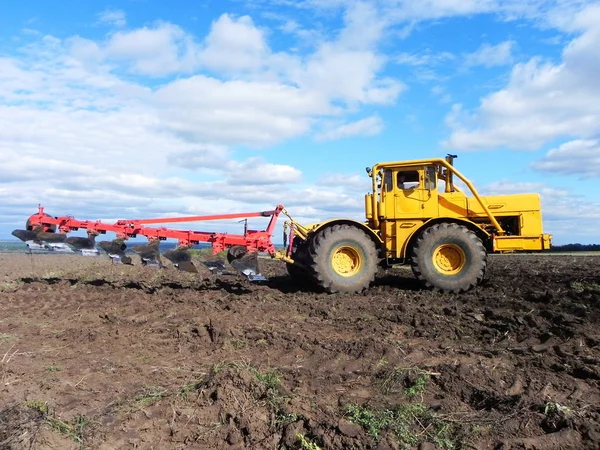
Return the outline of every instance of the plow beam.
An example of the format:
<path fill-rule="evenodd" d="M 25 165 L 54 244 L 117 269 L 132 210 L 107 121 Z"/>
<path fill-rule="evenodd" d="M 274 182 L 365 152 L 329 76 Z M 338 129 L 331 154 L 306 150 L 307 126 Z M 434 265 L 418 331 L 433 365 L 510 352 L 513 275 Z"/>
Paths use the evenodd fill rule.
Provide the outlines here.
<path fill-rule="evenodd" d="M 178 247 L 189 247 L 201 243 L 210 243 L 215 254 L 234 246 L 243 246 L 250 252 L 266 252 L 273 256 L 277 253 L 271 239 L 280 213 L 285 210 L 283 206 L 279 204 L 274 210 L 243 213 L 194 216 L 166 218 L 117 220 L 114 224 L 99 221 L 79 220 L 69 216 L 60 216 L 54 217 L 46 214 L 43 207 L 39 206 L 37 213 L 30 216 L 27 222 L 27 231 L 42 230 L 58 230 L 62 235 L 82 228 L 95 235 L 105 234 L 109 232 L 116 233 L 117 239 L 124 240 L 142 235 L 150 240 L 157 240 L 178 239 Z M 245 227 L 244 234 L 233 234 L 217 232 L 207 232 L 188 230 L 179 230 L 162 227 L 149 227 L 148 224 L 159 224 L 192 222 L 248 218 L 254 217 L 271 217 L 265 230 L 250 230 Z"/>

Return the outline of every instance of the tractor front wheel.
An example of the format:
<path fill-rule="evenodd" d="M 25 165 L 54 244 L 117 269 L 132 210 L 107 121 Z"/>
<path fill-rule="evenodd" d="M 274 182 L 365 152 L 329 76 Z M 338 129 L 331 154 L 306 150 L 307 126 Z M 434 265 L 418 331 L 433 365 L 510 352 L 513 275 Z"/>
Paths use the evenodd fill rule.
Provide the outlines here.
<path fill-rule="evenodd" d="M 420 282 L 427 287 L 437 289 L 444 292 L 458 293 L 467 291 L 483 281 L 487 265 L 487 252 L 482 242 L 475 233 L 464 226 L 453 223 L 441 223 L 432 226 L 421 233 L 412 249 L 411 262 L 413 273 Z"/>
<path fill-rule="evenodd" d="M 378 260 L 376 246 L 372 239 L 362 230 L 357 227 L 349 225 L 334 225 L 319 232 L 313 237 L 309 247 L 309 254 L 312 261 L 311 266 L 316 283 L 329 293 L 342 292 L 351 293 L 360 292 L 367 288 L 373 280 L 377 269 Z"/>

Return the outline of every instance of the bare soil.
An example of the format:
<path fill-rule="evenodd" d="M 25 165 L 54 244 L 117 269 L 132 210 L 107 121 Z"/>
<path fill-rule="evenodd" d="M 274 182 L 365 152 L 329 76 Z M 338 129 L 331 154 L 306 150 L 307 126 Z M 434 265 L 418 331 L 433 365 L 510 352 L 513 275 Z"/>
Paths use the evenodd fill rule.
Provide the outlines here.
<path fill-rule="evenodd" d="M 600 449 L 600 257 L 514 255 L 491 257 L 486 284 L 463 295 L 447 295 L 419 289 L 410 270 L 398 269 L 378 275 L 374 287 L 360 295 L 327 295 L 293 283 L 279 261 L 260 261 L 270 281 L 252 285 L 241 276 L 185 273 L 169 268 L 161 270 L 140 266 L 113 265 L 107 257 L 0 254 L 0 449 L 14 449 L 338 449 Z"/>

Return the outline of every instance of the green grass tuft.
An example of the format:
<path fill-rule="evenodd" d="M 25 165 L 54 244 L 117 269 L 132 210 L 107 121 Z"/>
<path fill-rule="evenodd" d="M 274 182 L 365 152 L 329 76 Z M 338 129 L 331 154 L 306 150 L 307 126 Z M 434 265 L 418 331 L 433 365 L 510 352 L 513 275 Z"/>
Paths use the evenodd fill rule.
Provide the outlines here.
<path fill-rule="evenodd" d="M 352 404 L 345 406 L 345 414 L 349 420 L 361 426 L 367 434 L 378 441 L 383 433 L 389 432 L 393 433 L 402 449 L 407 449 L 414 447 L 423 442 L 431 442 L 444 450 L 453 450 L 458 447 L 455 437 L 457 429 L 454 423 L 446 421 L 436 415 L 421 403 L 408 403 L 390 408 L 376 409 Z"/>

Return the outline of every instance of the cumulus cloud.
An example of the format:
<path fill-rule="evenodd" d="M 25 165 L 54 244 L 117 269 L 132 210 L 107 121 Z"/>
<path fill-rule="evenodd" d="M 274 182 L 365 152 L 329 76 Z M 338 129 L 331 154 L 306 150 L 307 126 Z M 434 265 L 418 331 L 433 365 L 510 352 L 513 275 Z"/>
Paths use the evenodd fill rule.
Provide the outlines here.
<path fill-rule="evenodd" d="M 455 59 L 455 55 L 449 52 L 440 52 L 438 53 L 429 50 L 419 53 L 413 53 L 403 52 L 397 55 L 395 62 L 402 65 L 419 66 L 429 66 L 436 65 Z"/>
<path fill-rule="evenodd" d="M 496 45 L 492 45 L 487 43 L 482 44 L 477 50 L 464 56 L 466 66 L 479 66 L 490 67 L 506 65 L 512 62 L 512 53 L 515 43 L 514 41 L 505 41 Z"/>
<path fill-rule="evenodd" d="M 384 129 L 384 124 L 381 118 L 377 116 L 371 116 L 360 120 L 335 126 L 316 135 L 316 139 L 321 141 L 334 140 L 345 138 L 361 136 L 371 136 L 379 134 Z"/>
<path fill-rule="evenodd" d="M 209 68 L 218 71 L 232 72 L 247 71 L 256 71 L 262 68 L 270 54 L 270 50 L 267 45 L 263 31 L 256 27 L 251 17 L 247 16 L 236 18 L 224 13 L 212 25 L 210 32 L 205 40 L 204 47 L 199 56 L 200 63 Z"/>
<path fill-rule="evenodd" d="M 120 61 L 128 65 L 131 71 L 144 75 L 155 76 L 163 76 L 175 73 L 189 72 L 197 66 L 196 57 L 196 45 L 192 37 L 178 26 L 168 23 L 159 23 L 151 27 L 145 27 L 128 31 L 115 32 L 104 45 L 104 56 L 108 59 Z"/>
<path fill-rule="evenodd" d="M 565 143 L 554 149 L 549 150 L 543 158 L 531 164 L 535 170 L 542 172 L 564 175 L 575 175 L 584 178 L 600 178 L 600 142 L 597 140 L 575 140 Z"/>
<path fill-rule="evenodd" d="M 155 103 L 161 107 L 161 120 L 162 126 L 184 139 L 192 142 L 202 141 L 230 145 L 242 143 L 257 146 L 268 145 L 303 134 L 309 129 L 312 115 L 332 113 L 332 108 L 325 98 L 317 92 L 306 92 L 295 87 L 279 83 L 241 80 L 223 81 L 199 75 L 175 81 L 155 91 Z"/>
<path fill-rule="evenodd" d="M 117 27 L 122 27 L 126 25 L 126 15 L 124 11 L 120 10 L 112 10 L 108 9 L 97 15 L 100 23 L 111 25 Z"/>
<path fill-rule="evenodd" d="M 227 147 L 211 145 L 204 145 L 192 150 L 169 155 L 168 159 L 171 164 L 189 170 L 207 169 L 220 175 L 228 184 L 235 185 L 243 184 L 248 185 L 265 185 L 298 183 L 301 179 L 301 171 L 289 165 L 274 164 L 266 162 L 261 158 L 255 157 L 242 161 L 235 161 Z"/>
<path fill-rule="evenodd" d="M 327 92 L 331 99 L 343 101 L 352 104 L 370 103 L 375 104 L 391 104 L 405 88 L 403 83 L 388 77 L 377 78 L 378 72 L 383 68 L 387 61 L 383 55 L 376 51 L 375 47 L 385 28 L 385 22 L 377 13 L 376 8 L 367 3 L 360 2 L 350 6 L 345 15 L 346 26 L 335 39 L 322 43 L 313 54 L 309 55 L 301 65 L 290 76 L 292 80 L 305 89 Z"/>
<path fill-rule="evenodd" d="M 531 19 L 545 26 L 557 27 L 566 30 L 572 30 L 572 17 L 589 3 L 587 0 L 443 0 L 363 0 L 362 2 L 378 8 L 382 17 L 389 23 L 406 23 L 413 24 L 417 22 L 451 17 L 472 16 L 478 14 L 494 14 L 506 20 Z M 324 10 L 347 8 L 356 4 L 356 0 L 245 0 L 253 6 L 272 7 L 276 5 L 294 6 L 298 8 Z"/>
<path fill-rule="evenodd" d="M 333 187 L 346 191 L 350 190 L 359 192 L 368 191 L 372 186 L 371 178 L 366 175 L 366 172 L 361 175 L 357 174 L 328 174 L 319 179 L 316 186 L 322 186 L 330 188 Z"/>
<path fill-rule="evenodd" d="M 226 146 L 206 144 L 198 144 L 192 149 L 179 152 L 170 153 L 167 158 L 168 162 L 174 166 L 190 170 L 209 169 L 221 171 L 227 164 L 231 156 L 229 150 Z"/>
<path fill-rule="evenodd" d="M 515 65 L 505 88 L 483 98 L 479 107 L 474 111 L 465 111 L 461 105 L 456 105 L 446 120 L 453 131 L 446 144 L 451 147 L 464 149 L 489 148 L 503 146 L 525 149 L 537 149 L 545 143 L 560 137 L 574 137 L 587 139 L 594 136 L 600 127 L 600 89 L 596 79 L 600 65 L 600 57 L 597 49 L 600 45 L 600 5 L 593 5 L 575 17 L 574 24 L 582 31 L 563 50 L 561 63 L 555 63 L 537 58 Z"/>
<path fill-rule="evenodd" d="M 226 165 L 227 180 L 228 184 L 235 185 L 243 184 L 266 185 L 296 183 L 301 181 L 301 171 L 289 165 L 284 165 L 267 163 L 259 158 L 253 158 L 240 163 L 233 161 Z"/>
<path fill-rule="evenodd" d="M 150 216 L 159 214 L 192 213 L 200 214 L 250 209 L 269 209 L 287 199 L 286 204 L 301 207 L 308 215 L 298 217 L 309 222 L 329 216 L 332 210 L 361 215 L 355 197 L 332 188 L 325 192 L 303 184 L 301 170 L 260 157 L 238 158 L 230 146 L 263 147 L 309 133 L 324 117 L 343 125 L 346 112 L 356 113 L 362 104 L 393 102 L 401 90 L 399 82 L 378 77 L 386 62 L 374 48 L 382 30 L 376 27 L 367 41 L 355 39 L 356 30 L 364 20 L 375 20 L 366 9 L 347 15 L 341 32 L 306 54 L 276 53 L 269 48 L 265 33 L 248 17 L 220 16 L 205 38 L 193 36 L 177 25 L 159 22 L 140 28 L 110 32 L 105 39 L 92 40 L 77 36 L 61 39 L 52 36 L 36 37 L 15 56 L 0 58 L 0 123 L 4 131 L 0 137 L 0 154 L 7 163 L 0 168 L 0 198 L 7 213 L 26 216 L 39 202 L 47 206 L 52 214 L 74 214 L 81 218 Z M 328 72 L 332 67 L 326 57 L 333 57 L 349 73 L 353 64 L 365 62 L 366 66 L 339 87 Z M 378 129 L 381 119 L 375 118 L 338 130 L 338 137 Z M 216 58 L 221 50 L 240 55 L 233 64 Z M 161 84 L 143 83 L 144 77 L 162 78 Z M 201 209 L 190 206 L 199 201 Z M 232 38 L 231 30 L 241 35 Z"/>

